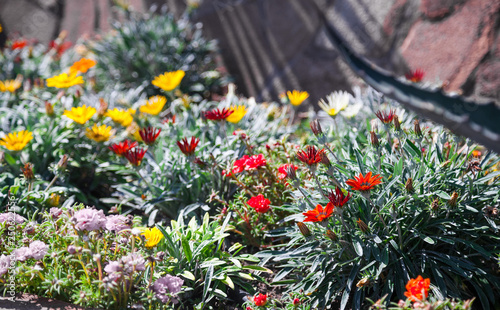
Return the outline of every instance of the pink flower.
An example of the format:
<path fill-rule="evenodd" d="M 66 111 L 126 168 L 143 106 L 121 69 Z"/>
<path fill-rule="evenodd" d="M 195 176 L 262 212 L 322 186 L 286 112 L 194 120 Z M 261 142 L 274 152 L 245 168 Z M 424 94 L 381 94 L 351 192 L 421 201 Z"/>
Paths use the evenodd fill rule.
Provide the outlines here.
<path fill-rule="evenodd" d="M 250 198 L 247 202 L 247 204 L 254 208 L 256 212 L 261 213 L 266 213 L 270 208 L 270 200 L 266 199 L 262 194 L 258 194 L 260 195 Z"/>
<path fill-rule="evenodd" d="M 153 289 L 156 294 L 156 297 L 162 301 L 163 303 L 167 303 L 170 299 L 172 295 L 179 293 L 184 282 L 181 278 L 173 276 L 167 274 L 167 275 L 156 280 L 153 286 Z M 173 303 L 177 303 L 177 301 L 174 297 Z"/>
<path fill-rule="evenodd" d="M 121 261 L 124 267 L 124 271 L 128 273 L 129 274 L 133 274 L 134 271 L 144 271 L 145 269 L 145 260 L 140 254 L 136 253 L 132 253 L 128 255 L 121 258 Z"/>
<path fill-rule="evenodd" d="M 27 247 L 22 247 L 13 251 L 13 255 L 15 256 L 15 260 L 18 261 L 24 262 L 25 261 L 31 257 L 31 252 L 29 248 Z"/>
<path fill-rule="evenodd" d="M 11 265 L 11 257 L 2 254 L 0 257 L 0 277 L 7 273 Z"/>
<path fill-rule="evenodd" d="M 31 255 L 30 256 L 35 259 L 38 260 L 42 259 L 47 253 L 48 249 L 48 247 L 44 242 L 40 241 L 33 241 L 29 246 L 30 253 Z"/>
<path fill-rule="evenodd" d="M 90 208 L 86 208 L 76 212 L 72 219 L 75 224 L 75 228 L 80 231 L 84 230 L 88 231 L 99 230 L 104 228 L 106 224 L 106 218 L 102 210 L 97 210 Z"/>
<path fill-rule="evenodd" d="M 129 229 L 131 228 L 129 224 L 126 223 L 129 221 L 126 216 L 120 215 L 111 215 L 106 218 L 106 222 L 105 226 L 108 231 L 112 231 L 119 232 L 123 230 Z"/>
<path fill-rule="evenodd" d="M 11 212 L 6 212 L 8 213 L 4 213 L 0 214 L 0 223 L 5 223 L 5 222 L 9 223 L 16 222 L 16 224 L 20 224 L 24 222 L 25 220 L 23 217 L 15 213 Z"/>
<path fill-rule="evenodd" d="M 58 218 L 62 213 L 62 210 L 60 208 L 52 207 L 51 209 L 50 207 L 49 213 L 52 217 L 54 219 Z"/>

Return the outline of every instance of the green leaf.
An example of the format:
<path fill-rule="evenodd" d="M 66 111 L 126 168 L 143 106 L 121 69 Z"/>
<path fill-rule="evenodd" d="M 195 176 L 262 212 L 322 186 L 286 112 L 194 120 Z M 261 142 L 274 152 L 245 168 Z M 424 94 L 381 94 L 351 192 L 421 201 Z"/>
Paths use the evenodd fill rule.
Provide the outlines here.
<path fill-rule="evenodd" d="M 193 259 L 192 252 L 189 242 L 190 241 L 186 239 L 188 238 L 182 238 L 182 239 L 181 243 L 187 260 L 190 261 Z"/>
<path fill-rule="evenodd" d="M 181 273 L 181 277 L 182 276 L 190 280 L 194 281 L 196 280 L 194 275 L 190 272 L 186 270 L 185 270 Z"/>
<path fill-rule="evenodd" d="M 354 281 L 357 276 L 360 266 L 358 262 L 352 269 L 350 274 L 347 280 L 344 292 L 343 293 L 341 300 L 340 310 L 344 310 L 347 305 L 347 304 L 351 290 L 351 287 Z"/>
<path fill-rule="evenodd" d="M 226 275 L 226 277 L 221 281 L 224 283 L 230 287 L 230 288 L 234 290 L 234 284 L 230 277 Z"/>
<path fill-rule="evenodd" d="M 268 273 L 273 273 L 272 270 L 269 269 L 265 267 L 252 265 L 247 265 L 249 266 L 244 266 L 241 268 L 246 269 L 260 271 Z"/>
<path fill-rule="evenodd" d="M 238 275 L 239 277 L 249 280 L 255 280 L 255 279 L 251 274 L 239 272 Z"/>
<path fill-rule="evenodd" d="M 208 291 L 209 288 L 212 280 L 214 268 L 213 266 L 209 266 L 209 268 L 208 268 L 204 283 L 203 294 L 203 302 L 205 301 Z"/>
<path fill-rule="evenodd" d="M 363 247 L 360 240 L 356 238 L 354 238 L 352 243 L 355 251 L 358 256 L 362 256 L 363 254 Z"/>

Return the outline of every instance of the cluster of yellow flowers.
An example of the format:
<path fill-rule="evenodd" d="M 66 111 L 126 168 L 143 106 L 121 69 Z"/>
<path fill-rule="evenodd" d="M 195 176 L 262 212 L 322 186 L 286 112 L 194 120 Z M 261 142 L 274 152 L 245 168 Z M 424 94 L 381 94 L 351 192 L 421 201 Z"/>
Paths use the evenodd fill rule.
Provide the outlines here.
<path fill-rule="evenodd" d="M 19 77 L 14 80 L 10 80 L 0 81 L 0 92 L 8 92 L 13 93 L 22 86 L 22 77 Z"/>

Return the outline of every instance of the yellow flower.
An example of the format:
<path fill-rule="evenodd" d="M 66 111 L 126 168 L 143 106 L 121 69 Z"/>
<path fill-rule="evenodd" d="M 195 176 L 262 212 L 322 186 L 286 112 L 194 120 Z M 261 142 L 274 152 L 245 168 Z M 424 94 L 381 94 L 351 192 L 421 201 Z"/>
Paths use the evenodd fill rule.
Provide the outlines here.
<path fill-rule="evenodd" d="M 108 110 L 105 114 L 105 116 L 110 117 L 113 121 L 114 122 L 119 124 L 125 127 L 129 126 L 132 122 L 133 118 L 130 112 L 129 113 L 130 109 L 126 111 L 115 108 L 116 109 L 110 110 Z"/>
<path fill-rule="evenodd" d="M 140 112 L 149 114 L 154 115 L 155 115 L 159 114 L 162 110 L 167 101 L 166 97 L 157 95 L 157 96 L 150 97 L 148 101 L 143 105 L 139 107 Z"/>
<path fill-rule="evenodd" d="M 166 91 L 170 91 L 176 88 L 181 82 L 186 73 L 182 70 L 176 70 L 178 71 L 169 72 L 165 72 L 165 73 L 154 78 L 152 82 L 152 84 Z"/>
<path fill-rule="evenodd" d="M 304 91 L 301 91 L 293 90 L 293 92 L 287 91 L 287 96 L 289 100 L 292 105 L 296 106 L 300 105 L 303 101 L 307 99 L 309 96 L 308 92 Z"/>
<path fill-rule="evenodd" d="M 55 207 L 59 206 L 60 199 L 60 195 L 56 194 L 57 193 L 52 193 L 47 201 L 48 205 L 51 207 Z"/>
<path fill-rule="evenodd" d="M 76 72 L 69 75 L 67 73 L 63 73 L 59 75 L 50 78 L 46 80 L 47 84 L 47 87 L 66 88 L 76 85 L 85 83 L 84 82 L 82 76 L 78 76 L 77 77 Z"/>
<path fill-rule="evenodd" d="M 29 141 L 33 139 L 32 132 L 25 130 L 24 131 L 14 132 L 10 133 L 0 140 L 0 144 L 9 150 L 14 151 L 19 151 L 23 149 L 27 144 Z"/>
<path fill-rule="evenodd" d="M 233 123 L 237 123 L 246 115 L 247 111 L 245 106 L 243 105 L 238 105 L 240 106 L 230 107 L 230 111 L 233 111 L 233 113 L 226 118 L 226 121 Z"/>
<path fill-rule="evenodd" d="M 0 81 L 0 92 L 8 92 L 6 91 L 13 93 L 22 86 L 22 78 L 17 78 L 14 80 L 10 80 Z"/>
<path fill-rule="evenodd" d="M 70 110 L 65 110 L 63 114 L 65 116 L 80 124 L 84 124 L 96 113 L 96 109 L 92 107 L 88 107 L 85 105 L 81 106 L 83 107 L 74 107 Z"/>
<path fill-rule="evenodd" d="M 75 74 L 79 72 L 84 73 L 86 73 L 88 70 L 96 65 L 96 61 L 92 60 L 93 59 L 82 58 L 82 59 L 76 62 L 69 68 L 70 74 Z"/>
<path fill-rule="evenodd" d="M 113 134 L 114 133 L 111 127 L 104 124 L 100 126 L 97 126 L 97 124 L 94 124 L 92 128 L 87 128 L 86 131 L 86 136 L 91 139 L 97 142 L 103 142 L 108 141 Z"/>
<path fill-rule="evenodd" d="M 149 249 L 150 249 L 157 245 L 161 240 L 164 237 L 161 231 L 156 227 L 155 227 L 151 229 L 147 228 L 144 228 L 141 234 L 141 235 L 145 237 L 145 247 Z"/>
<path fill-rule="evenodd" d="M 141 142 L 142 140 L 142 138 L 139 133 L 140 129 L 139 125 L 135 122 L 132 122 L 126 129 L 127 133 L 137 141 Z"/>
<path fill-rule="evenodd" d="M 0 25 L 0 34 L 3 30 L 3 28 L 1 24 Z"/>

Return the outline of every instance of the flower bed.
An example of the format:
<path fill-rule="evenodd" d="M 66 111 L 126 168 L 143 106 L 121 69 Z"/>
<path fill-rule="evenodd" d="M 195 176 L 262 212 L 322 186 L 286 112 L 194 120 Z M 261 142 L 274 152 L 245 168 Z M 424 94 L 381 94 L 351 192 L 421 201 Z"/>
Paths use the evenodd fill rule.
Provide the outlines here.
<path fill-rule="evenodd" d="M 67 301 L 84 306 L 111 309 L 209 309 L 310 309 L 387 308 L 392 301 L 395 308 L 469 309 L 473 303 L 485 310 L 499 304 L 500 279 L 499 274 L 498 202 L 500 186 L 499 156 L 407 111 L 370 88 L 354 90 L 355 95 L 335 91 L 319 104 L 323 111 L 304 119 L 297 110 L 310 94 L 295 90 L 283 94 L 281 103 L 256 103 L 254 99 L 236 96 L 233 84 L 223 98 L 212 91 L 225 80 L 213 71 L 208 48 L 198 30 L 185 23 L 180 27 L 167 15 L 146 20 L 134 17 L 100 42 L 88 42 L 68 51 L 12 42 L 1 52 L 0 119 L 3 130 L 0 187 L 1 212 L 0 217 L 0 288 L 5 296 L 22 292 Z M 163 32 L 172 46 L 185 39 L 186 49 L 159 48 L 154 43 Z M 143 66 L 139 54 L 155 54 L 151 66 Z M 406 76 L 411 83 L 422 83 L 422 72 Z M 130 66 L 121 67 L 124 57 L 132 61 Z M 162 67 L 162 58 L 177 60 Z M 131 38 L 129 29 L 137 29 L 138 37 Z M 63 46 L 63 35 L 53 44 Z M 158 29 L 163 22 L 174 28 Z"/>

